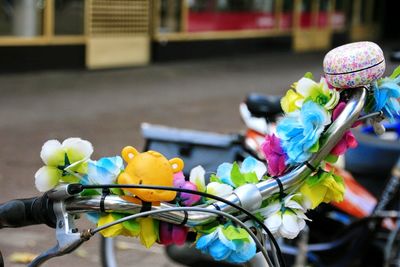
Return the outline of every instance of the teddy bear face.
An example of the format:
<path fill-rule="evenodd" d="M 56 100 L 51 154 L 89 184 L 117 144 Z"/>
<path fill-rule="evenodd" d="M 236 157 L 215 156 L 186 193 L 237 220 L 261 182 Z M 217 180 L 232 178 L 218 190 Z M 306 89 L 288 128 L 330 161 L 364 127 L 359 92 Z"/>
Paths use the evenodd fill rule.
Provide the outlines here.
<path fill-rule="evenodd" d="M 166 159 L 163 155 L 155 151 L 149 151 L 140 153 L 132 147 L 128 146 L 123 149 L 122 156 L 127 163 L 125 170 L 118 178 L 118 184 L 132 184 L 155 185 L 173 187 L 173 174 L 180 171 L 183 169 L 183 161 L 177 157 L 170 160 Z M 145 201 L 151 202 L 166 201 L 172 201 L 176 196 L 176 192 L 172 191 L 145 189 L 130 188 L 124 190 Z"/>

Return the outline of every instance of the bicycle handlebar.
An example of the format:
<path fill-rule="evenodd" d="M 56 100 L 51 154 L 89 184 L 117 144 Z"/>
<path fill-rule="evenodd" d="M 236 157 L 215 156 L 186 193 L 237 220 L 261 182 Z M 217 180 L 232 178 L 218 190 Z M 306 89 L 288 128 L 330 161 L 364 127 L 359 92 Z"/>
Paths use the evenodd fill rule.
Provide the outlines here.
<path fill-rule="evenodd" d="M 366 102 L 367 89 L 363 88 L 358 90 L 354 90 L 350 99 L 345 108 L 336 120 L 330 126 L 321 140 L 321 146 L 319 152 L 315 154 L 307 163 L 299 166 L 285 175 L 276 179 L 271 179 L 255 184 L 247 184 L 236 189 L 234 193 L 224 198 L 227 200 L 246 209 L 253 210 L 257 209 L 265 199 L 275 193 L 279 192 L 279 183 L 281 183 L 284 190 L 295 186 L 300 183 L 313 172 L 312 167 L 318 166 L 321 161 L 328 156 L 330 152 L 343 135 L 357 120 Z M 185 221 L 187 226 L 191 227 L 208 223 L 215 219 L 215 215 L 198 212 L 190 212 L 189 216 L 183 212 L 175 212 L 171 213 L 160 213 L 154 216 L 154 218 L 171 223 L 180 224 Z M 67 200 L 66 205 L 66 211 L 73 213 L 79 213 L 91 211 L 100 211 L 101 196 L 95 197 L 77 197 Z M 133 203 L 125 200 L 117 196 L 106 196 L 104 199 L 104 209 L 108 212 L 119 212 L 133 214 L 140 213 L 142 205 Z M 217 201 L 211 205 L 206 206 L 203 208 L 214 210 L 218 210 L 229 213 L 236 211 L 235 208 L 221 201 Z M 171 208 L 171 204 L 161 202 L 160 206 L 152 206 L 152 210 L 157 210 Z M 277 179 L 281 180 L 278 183 Z"/>
<path fill-rule="evenodd" d="M 58 244 L 53 248 L 41 254 L 30 266 L 37 266 L 50 258 L 68 253 L 90 238 L 90 231 L 78 233 L 74 227 L 72 214 L 93 211 L 101 211 L 101 206 L 108 212 L 115 212 L 131 214 L 141 213 L 142 205 L 130 202 L 118 196 L 112 195 L 104 197 L 98 196 L 84 197 L 78 196 L 76 184 L 59 186 L 41 197 L 14 200 L 0 205 L 0 227 L 19 227 L 44 223 L 53 228 L 57 225 L 56 233 Z M 367 89 L 365 87 L 359 90 L 352 90 L 350 99 L 339 117 L 331 124 L 322 137 L 320 150 L 311 157 L 309 161 L 295 168 L 284 176 L 264 181 L 257 184 L 246 184 L 238 188 L 230 195 L 224 198 L 228 201 L 247 210 L 255 210 L 261 206 L 262 201 L 280 190 L 280 186 L 285 190 L 296 186 L 309 176 L 324 158 L 329 154 L 331 150 L 358 118 L 366 102 Z M 153 218 L 176 224 L 185 224 L 191 227 L 208 223 L 214 221 L 217 215 L 195 211 L 186 212 L 176 211 L 157 213 Z M 236 211 L 234 207 L 222 201 L 217 201 L 210 205 L 201 206 L 209 210 L 218 210 L 228 213 L 232 213 Z M 167 203 L 162 203 L 158 206 L 152 206 L 152 210 L 162 210 L 172 207 Z"/>
<path fill-rule="evenodd" d="M 50 227 L 55 228 L 56 224 L 56 217 L 53 208 L 53 201 L 46 195 L 42 195 L 44 196 L 24 199 L 17 199 L 1 204 L 0 205 L 0 228 L 12 227 L 11 228 L 21 227 L 38 224 L 45 224 Z"/>

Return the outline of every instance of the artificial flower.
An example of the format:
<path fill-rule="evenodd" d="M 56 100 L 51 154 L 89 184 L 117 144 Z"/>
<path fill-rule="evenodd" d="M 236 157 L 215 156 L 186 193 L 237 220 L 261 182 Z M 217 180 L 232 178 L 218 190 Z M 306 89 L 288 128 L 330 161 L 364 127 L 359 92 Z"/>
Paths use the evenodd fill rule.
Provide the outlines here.
<path fill-rule="evenodd" d="M 158 226 L 159 221 L 154 219 L 150 217 L 146 217 L 144 218 L 138 218 L 137 220 L 140 226 L 140 233 L 139 235 L 141 243 L 147 248 L 150 248 L 159 238 L 159 224 Z"/>
<path fill-rule="evenodd" d="M 273 176 L 278 176 L 283 174 L 286 168 L 286 164 L 285 164 L 287 157 L 281 146 L 280 139 L 274 134 L 270 135 L 266 135 L 265 140 L 262 144 L 261 147 L 266 159 L 268 167 L 268 173 Z"/>
<path fill-rule="evenodd" d="M 357 147 L 358 143 L 353 133 L 349 130 L 345 132 L 343 137 L 342 138 L 336 145 L 332 150 L 330 153 L 333 155 L 338 156 L 345 154 L 348 149 Z"/>
<path fill-rule="evenodd" d="M 179 195 L 180 201 L 184 206 L 191 206 L 196 203 L 200 201 L 201 197 L 200 195 L 183 192 L 182 191 Z M 188 181 L 185 182 L 185 183 L 180 186 L 179 187 L 179 188 L 186 189 L 190 190 L 197 191 L 197 186 L 194 184 Z"/>
<path fill-rule="evenodd" d="M 60 181 L 69 182 L 69 183 L 78 182 L 80 177 L 87 172 L 87 162 L 93 152 L 93 148 L 90 142 L 77 138 L 69 138 L 64 140 L 62 144 L 57 140 L 48 140 L 43 146 L 40 155 L 46 166 L 43 167 L 38 170 L 35 175 L 35 184 L 37 189 L 42 192 L 48 191 L 58 185 Z"/>
<path fill-rule="evenodd" d="M 159 224 L 159 243 L 163 245 L 172 245 L 170 244 L 182 245 L 185 243 L 188 231 L 187 227 L 181 225 L 177 225 L 169 223 L 163 222 L 161 221 Z"/>
<path fill-rule="evenodd" d="M 299 195 L 291 195 L 286 197 L 283 201 L 277 200 L 271 203 L 266 207 L 259 210 L 260 214 L 265 218 L 264 223 L 272 233 L 277 236 L 286 238 L 291 239 L 295 238 L 299 233 L 305 226 L 305 220 L 309 220 L 304 213 L 305 210 L 298 202 L 293 199 Z"/>
<path fill-rule="evenodd" d="M 256 247 L 255 243 L 250 236 L 245 230 L 240 228 L 236 228 L 232 226 L 225 227 L 220 225 L 210 233 L 202 236 L 197 240 L 196 244 L 196 248 L 203 252 L 208 254 L 212 256 L 215 260 L 224 260 L 233 263 L 242 263 L 247 261 L 251 259 L 255 255 L 256 251 Z"/>
<path fill-rule="evenodd" d="M 299 109 L 301 105 L 303 98 L 303 97 L 294 90 L 293 89 L 289 89 L 284 97 L 281 98 L 281 105 L 282 109 L 285 113 L 289 113 Z M 295 85 L 294 83 L 293 88 Z"/>
<path fill-rule="evenodd" d="M 334 174 L 334 172 L 319 171 L 318 173 L 313 176 L 310 176 L 300 188 L 301 194 L 311 202 L 311 208 L 313 209 L 323 202 L 328 203 L 332 201 L 339 202 L 343 200 L 345 189 L 344 183 L 342 178 L 338 175 Z"/>
<path fill-rule="evenodd" d="M 277 132 L 278 137 L 282 140 L 281 145 L 287 155 L 287 164 L 302 163 L 310 158 L 312 150 L 317 150 L 314 146 L 318 146 L 318 140 L 326 125 L 328 125 L 331 121 L 330 117 L 326 110 L 312 101 L 307 101 L 302 106 L 301 110 L 290 113 L 278 123 Z"/>
<path fill-rule="evenodd" d="M 101 231 L 99 232 L 105 237 L 114 237 L 119 235 L 130 236 L 135 236 L 139 235 L 140 231 L 140 227 L 139 223 L 135 220 L 127 220 L 129 221 L 125 221 L 122 223 L 116 224 Z M 99 218 L 97 222 L 97 226 L 99 227 L 109 223 L 111 223 L 122 218 L 127 215 L 125 215 L 116 213 L 103 213 L 103 214 L 99 216 Z"/>
<path fill-rule="evenodd" d="M 185 177 L 182 171 L 176 173 L 174 173 L 173 177 L 173 181 L 174 187 L 179 187 L 185 183 L 186 182 Z"/>
<path fill-rule="evenodd" d="M 118 176 L 124 168 L 122 157 L 116 156 L 114 157 L 104 157 L 97 161 L 90 160 L 88 163 L 88 179 L 91 184 L 112 184 L 116 182 Z"/>
<path fill-rule="evenodd" d="M 181 172 L 177 172 L 179 173 L 174 174 L 174 187 L 196 191 L 198 191 L 197 186 L 193 183 L 189 181 L 186 181 L 183 173 Z M 178 197 L 179 202 L 185 206 L 190 206 L 200 201 L 201 197 L 200 195 L 182 192 L 179 192 L 179 199 Z"/>
<path fill-rule="evenodd" d="M 206 188 L 206 192 L 209 194 L 221 197 L 224 197 L 230 195 L 233 191 L 233 187 L 227 184 L 220 183 L 216 182 L 211 182 L 207 184 Z"/>
<path fill-rule="evenodd" d="M 205 183 L 205 171 L 203 167 L 201 166 L 197 166 L 191 170 L 189 178 L 190 182 L 196 185 L 198 191 L 205 192 L 206 188 Z"/>
<path fill-rule="evenodd" d="M 319 83 L 317 83 L 311 79 L 304 77 L 297 82 L 296 89 L 297 93 L 304 97 L 304 101 L 311 100 L 325 108 L 327 110 L 331 110 L 338 104 L 340 97 L 340 93 L 336 90 L 330 89 L 328 84 L 325 79 L 326 78 L 321 78 Z"/>
<path fill-rule="evenodd" d="M 311 78 L 307 77 L 303 77 L 297 82 L 292 85 L 292 87 L 281 100 L 281 106 L 285 113 L 289 113 L 301 109 L 304 102 L 310 100 L 320 105 L 329 111 L 333 109 L 337 104 L 340 98 L 340 95 L 338 91 L 330 89 L 328 84 L 325 79 L 326 78 L 321 78 L 319 83 L 315 82 Z"/>
<path fill-rule="evenodd" d="M 264 163 L 255 159 L 254 157 L 249 156 L 245 158 L 240 167 L 235 162 L 234 164 L 228 163 L 222 163 L 217 169 L 216 175 L 221 182 L 228 184 L 234 187 L 237 187 L 243 184 L 248 183 L 257 183 L 262 177 L 266 173 L 267 169 Z"/>
<path fill-rule="evenodd" d="M 345 154 L 348 149 L 357 147 L 358 143 L 355 137 L 351 131 L 347 130 L 344 134 L 342 138 L 331 151 L 331 154 L 335 156 L 339 156 Z M 344 102 L 340 102 L 336 107 L 333 112 L 332 117 L 332 119 L 334 122 L 344 109 L 346 107 L 346 103 Z M 356 127 L 361 123 L 359 122 L 355 122 L 352 127 Z"/>
<path fill-rule="evenodd" d="M 399 87 L 400 80 L 400 76 L 394 79 L 390 78 L 386 78 L 379 81 L 375 81 L 373 84 L 374 94 L 374 104 L 371 111 L 382 111 L 387 118 L 393 120 L 396 115 L 399 115 L 400 105 L 397 98 L 400 98 L 400 85 Z"/>

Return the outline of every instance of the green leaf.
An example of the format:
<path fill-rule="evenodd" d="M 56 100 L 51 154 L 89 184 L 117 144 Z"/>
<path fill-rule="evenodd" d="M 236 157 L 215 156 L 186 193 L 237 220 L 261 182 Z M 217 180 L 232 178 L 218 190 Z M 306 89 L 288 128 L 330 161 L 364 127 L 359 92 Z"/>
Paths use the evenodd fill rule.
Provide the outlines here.
<path fill-rule="evenodd" d="M 310 148 L 309 152 L 314 153 L 318 152 L 319 148 L 319 142 L 317 139 L 317 142 Z"/>
<path fill-rule="evenodd" d="M 244 177 L 246 182 L 248 183 L 252 183 L 254 184 L 258 183 L 258 178 L 255 172 L 249 172 L 251 173 L 247 173 L 243 174 Z"/>
<path fill-rule="evenodd" d="M 234 162 L 232 167 L 231 174 L 231 179 L 235 186 L 238 187 L 246 183 L 245 177 L 244 177 L 240 171 L 239 165 L 235 162 Z"/>
<path fill-rule="evenodd" d="M 124 195 L 123 191 L 121 190 L 123 189 L 117 188 L 110 188 L 111 193 L 117 195 Z"/>
<path fill-rule="evenodd" d="M 226 237 L 230 240 L 239 240 L 248 241 L 249 237 L 249 235 L 247 231 L 241 228 L 237 228 L 232 225 L 229 226 L 225 228 L 222 228 L 222 231 L 225 236 Z"/>
<path fill-rule="evenodd" d="M 260 214 L 262 213 L 258 212 L 253 215 L 262 222 L 266 219 Z"/>
<path fill-rule="evenodd" d="M 214 174 L 211 174 L 210 178 L 210 182 L 215 182 L 222 183 L 220 179 Z"/>
<path fill-rule="evenodd" d="M 305 78 L 308 78 L 312 80 L 314 79 L 313 74 L 310 72 L 306 72 L 304 75 Z"/>
<path fill-rule="evenodd" d="M 389 77 L 389 78 L 393 79 L 397 78 L 400 74 L 400 66 L 398 66 Z"/>
<path fill-rule="evenodd" d="M 81 194 L 81 196 L 88 196 L 101 195 L 97 190 L 93 189 L 85 189 Z"/>
<path fill-rule="evenodd" d="M 306 182 L 309 186 L 313 186 L 319 183 L 320 179 L 320 178 L 319 174 L 317 174 L 313 176 L 309 176 L 306 181 Z"/>
<path fill-rule="evenodd" d="M 330 163 L 336 163 L 339 157 L 335 155 L 331 154 L 329 155 L 325 158 L 325 162 L 326 161 Z"/>
<path fill-rule="evenodd" d="M 137 235 L 139 235 L 140 231 L 140 224 L 135 220 L 129 220 L 122 223 L 122 224 L 124 227 L 126 229 L 132 234 L 136 236 Z"/>

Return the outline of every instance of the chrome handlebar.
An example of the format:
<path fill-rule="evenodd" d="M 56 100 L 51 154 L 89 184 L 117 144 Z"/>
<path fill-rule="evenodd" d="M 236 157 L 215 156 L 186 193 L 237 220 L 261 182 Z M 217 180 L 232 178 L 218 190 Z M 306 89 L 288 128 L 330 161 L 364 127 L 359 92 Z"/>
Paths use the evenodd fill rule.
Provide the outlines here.
<path fill-rule="evenodd" d="M 314 154 L 308 162 L 308 164 L 303 164 L 283 176 L 278 178 L 282 184 L 285 190 L 293 187 L 305 180 L 313 171 L 310 166 L 317 166 L 321 161 L 327 157 L 333 148 L 342 137 L 345 132 L 356 122 L 366 102 L 367 90 L 365 87 L 358 90 L 352 89 L 352 95 L 345 108 L 339 116 L 329 127 L 321 139 L 321 144 L 319 152 Z M 279 185 L 275 178 L 255 184 L 247 184 L 238 188 L 230 195 L 225 199 L 248 210 L 255 210 L 260 207 L 263 200 L 275 193 L 279 192 Z M 101 196 L 95 197 L 74 197 L 66 201 L 66 208 L 69 213 L 79 213 L 91 211 L 100 211 L 100 206 Z M 141 205 L 126 201 L 117 196 L 106 196 L 104 200 L 104 207 L 106 212 L 119 212 L 131 214 L 139 213 L 142 207 Z M 196 212 L 190 212 L 186 222 L 186 225 L 191 227 L 208 223 L 214 219 L 215 215 Z M 184 212 L 157 214 L 154 218 L 172 223 L 179 224 L 186 220 Z M 235 208 L 223 202 L 218 201 L 210 205 L 203 207 L 207 209 L 217 209 L 224 212 L 231 213 L 235 211 Z M 159 206 L 151 206 L 155 210 L 169 208 L 173 206 L 164 202 Z"/>
<path fill-rule="evenodd" d="M 57 227 L 56 231 L 57 245 L 51 249 L 41 254 L 29 265 L 30 267 L 39 266 L 48 259 L 68 253 L 90 238 L 91 234 L 89 230 L 78 234 L 74 224 L 74 214 L 92 211 L 100 211 L 100 206 L 102 201 L 100 196 L 82 197 L 70 193 L 68 189 L 68 185 L 62 185 L 47 193 L 54 200 L 55 210 L 57 218 Z M 357 120 L 366 102 L 367 88 L 363 87 L 358 90 L 354 89 L 350 89 L 351 97 L 346 106 L 340 115 L 329 127 L 321 139 L 321 146 L 319 152 L 314 154 L 308 162 L 297 167 L 284 176 L 277 178 L 286 190 L 298 185 L 308 177 L 313 171 L 310 166 L 318 166 L 321 161 L 327 157 L 330 152 L 343 135 Z M 247 184 L 238 188 L 229 196 L 225 198 L 227 200 L 250 211 L 255 210 L 260 207 L 263 200 L 275 193 L 279 192 L 279 183 L 274 179 L 270 179 L 256 184 Z M 191 227 L 208 223 L 216 219 L 216 215 L 213 214 L 189 211 L 188 213 L 178 211 L 159 213 L 153 218 L 176 224 L 180 224 L 185 221 L 187 226 Z M 131 214 L 138 214 L 141 210 L 143 206 L 124 200 L 118 196 L 106 196 L 104 199 L 104 210 L 108 212 L 115 212 Z M 210 205 L 202 206 L 206 209 L 217 210 L 229 213 L 235 212 L 235 208 L 222 202 L 218 201 Z M 159 210 L 171 208 L 171 204 L 162 203 L 158 206 L 152 206 L 152 210 Z"/>

